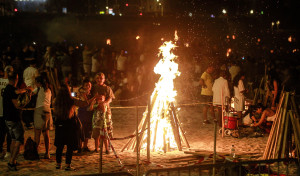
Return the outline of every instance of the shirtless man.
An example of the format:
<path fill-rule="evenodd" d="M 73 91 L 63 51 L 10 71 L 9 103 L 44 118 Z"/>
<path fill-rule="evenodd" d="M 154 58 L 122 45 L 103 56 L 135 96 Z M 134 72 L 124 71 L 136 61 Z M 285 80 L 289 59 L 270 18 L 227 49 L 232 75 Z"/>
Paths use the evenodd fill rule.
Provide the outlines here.
<path fill-rule="evenodd" d="M 262 125 L 263 122 L 267 121 L 267 117 L 271 117 L 271 116 L 275 115 L 275 113 L 272 109 L 268 108 L 263 110 L 263 107 L 259 105 L 258 104 L 258 108 L 256 112 L 256 113 L 261 114 L 262 114 L 260 119 L 258 120 L 253 116 L 250 118 L 254 121 L 254 125 L 252 126 L 258 126 Z"/>
<path fill-rule="evenodd" d="M 251 118 L 254 122 L 252 126 L 255 127 L 261 127 L 259 128 L 266 130 L 264 131 L 268 133 L 270 131 L 271 125 L 270 123 L 267 123 L 267 117 L 270 117 L 275 115 L 275 112 L 271 109 L 269 108 L 265 109 L 264 110 L 262 105 L 258 105 L 258 107 L 256 113 L 258 114 L 262 114 L 260 119 L 258 121 L 253 115 Z"/>

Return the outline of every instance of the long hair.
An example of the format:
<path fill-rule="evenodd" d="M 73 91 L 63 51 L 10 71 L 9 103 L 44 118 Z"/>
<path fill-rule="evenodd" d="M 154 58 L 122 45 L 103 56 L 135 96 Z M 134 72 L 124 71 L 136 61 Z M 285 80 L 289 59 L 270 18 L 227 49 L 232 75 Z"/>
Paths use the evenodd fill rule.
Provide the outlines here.
<path fill-rule="evenodd" d="M 65 120 L 69 119 L 69 115 L 72 108 L 74 104 L 74 100 L 72 98 L 68 87 L 66 86 L 68 85 L 62 85 L 56 97 L 56 99 L 54 105 L 54 112 L 58 120 Z"/>
<path fill-rule="evenodd" d="M 234 77 L 233 81 L 233 85 L 236 87 L 238 87 L 239 80 L 240 80 L 242 76 L 245 76 L 244 72 L 240 72 Z"/>
<path fill-rule="evenodd" d="M 48 88 L 49 90 L 49 83 L 47 77 L 45 77 L 42 75 L 35 78 L 35 80 L 36 82 L 41 84 L 41 87 L 45 88 L 44 89 L 45 92 Z"/>

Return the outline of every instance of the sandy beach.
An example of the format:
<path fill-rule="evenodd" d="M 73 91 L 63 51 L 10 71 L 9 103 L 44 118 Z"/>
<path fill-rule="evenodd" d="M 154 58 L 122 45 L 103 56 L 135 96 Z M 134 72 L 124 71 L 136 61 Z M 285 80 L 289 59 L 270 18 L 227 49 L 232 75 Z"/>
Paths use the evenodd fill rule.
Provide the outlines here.
<path fill-rule="evenodd" d="M 20 165 L 18 167 L 19 171 L 8 171 L 7 164 L 8 160 L 6 159 L 0 160 L 0 175 L 32 175 L 36 176 L 43 175 L 73 175 L 96 174 L 98 173 L 99 165 L 99 153 L 91 152 L 79 154 L 75 153 L 72 160 L 72 165 L 77 171 L 66 171 L 62 169 L 59 170 L 55 168 L 55 151 L 56 147 L 53 145 L 54 135 L 54 131 L 51 131 L 51 147 L 50 151 L 51 157 L 50 159 L 43 159 L 44 149 L 44 144 L 43 137 L 41 137 L 41 143 L 39 147 L 40 160 L 32 161 L 24 160 L 23 153 L 23 146 L 21 149 L 21 153 L 18 158 L 18 162 Z M 179 118 L 186 135 L 188 141 L 191 147 L 190 149 L 183 149 L 186 151 L 204 150 L 211 154 L 213 150 L 213 138 L 214 134 L 213 129 L 213 124 L 202 125 L 201 111 L 199 106 L 191 106 L 187 107 L 182 107 L 179 113 Z M 253 138 L 244 137 L 240 139 L 231 137 L 223 137 L 219 133 L 217 136 L 217 152 L 224 153 L 230 153 L 231 145 L 235 146 L 236 153 L 251 153 L 256 155 L 251 159 L 258 159 L 264 151 L 268 136 Z M 136 108 L 124 108 L 120 109 L 116 108 L 112 109 L 114 130 L 114 137 L 122 137 L 130 135 L 134 132 L 136 124 L 136 118 L 141 118 L 145 108 L 138 108 L 138 116 Z M 188 161 L 179 163 L 170 162 L 170 161 L 180 157 L 193 156 L 190 154 L 185 154 L 184 151 L 172 151 L 167 153 L 159 152 L 151 152 L 151 160 L 152 164 L 148 165 L 145 164 L 146 156 L 146 151 L 141 151 L 141 173 L 143 173 L 147 170 L 153 168 L 161 168 L 157 165 L 168 167 L 184 166 L 190 163 Z M 114 140 L 112 143 L 118 155 L 123 163 L 126 167 L 124 171 L 128 170 L 135 175 L 136 153 L 132 151 L 120 151 L 127 141 L 128 140 Z M 103 173 L 115 172 L 121 169 L 121 167 L 113 153 L 103 155 Z M 34 134 L 33 129 L 25 131 L 25 139 L 30 136 L 33 138 Z M 94 140 L 90 139 L 88 145 L 90 149 L 94 151 Z M 65 161 L 63 156 L 63 162 Z"/>

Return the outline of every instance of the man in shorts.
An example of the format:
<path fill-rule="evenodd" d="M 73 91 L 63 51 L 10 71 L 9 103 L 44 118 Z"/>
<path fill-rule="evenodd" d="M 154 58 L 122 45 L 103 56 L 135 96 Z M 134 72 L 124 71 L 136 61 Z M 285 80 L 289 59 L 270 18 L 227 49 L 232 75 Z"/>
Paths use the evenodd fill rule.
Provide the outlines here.
<path fill-rule="evenodd" d="M 210 123 L 207 117 L 207 113 L 208 109 L 210 110 L 212 118 L 214 119 L 215 117 L 212 104 L 213 94 L 212 90 L 213 82 L 212 74 L 214 69 L 212 65 L 210 65 L 210 67 L 209 65 L 204 73 L 203 71 L 203 73 L 200 80 L 200 85 L 202 86 L 201 93 L 201 98 L 204 103 L 205 103 L 203 106 L 203 113 L 202 111 L 203 117 L 203 124 L 208 124 Z"/>
<path fill-rule="evenodd" d="M 16 160 L 18 156 L 20 148 L 21 145 L 24 144 L 24 132 L 23 125 L 22 125 L 19 111 L 20 107 L 19 107 L 17 99 L 18 97 L 18 93 L 21 93 L 26 91 L 24 90 L 17 90 L 16 86 L 18 82 L 18 74 L 14 73 L 8 76 L 8 78 L 9 82 L 5 88 L 3 92 L 3 116 L 10 135 L 12 139 L 11 146 L 10 145 L 11 151 L 11 156 L 9 160 L 8 167 L 9 169 L 13 171 L 17 171 L 16 164 Z"/>

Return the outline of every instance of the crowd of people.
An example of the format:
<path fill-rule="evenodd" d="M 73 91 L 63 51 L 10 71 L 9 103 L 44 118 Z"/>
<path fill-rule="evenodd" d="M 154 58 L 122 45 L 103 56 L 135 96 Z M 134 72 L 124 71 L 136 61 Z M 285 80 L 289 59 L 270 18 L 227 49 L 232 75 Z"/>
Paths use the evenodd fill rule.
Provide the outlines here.
<path fill-rule="evenodd" d="M 105 80 L 105 75 L 101 72 L 95 75 L 95 84 L 92 85 L 88 79 L 84 80 L 83 86 L 79 88 L 77 99 L 71 96 L 70 87 L 68 84 L 63 84 L 58 91 L 56 98 L 52 101 L 52 95 L 47 76 L 43 73 L 35 78 L 35 89 L 29 86 L 23 89 L 17 88 L 18 80 L 18 74 L 11 68 L 6 70 L 4 78 L 0 81 L 7 81 L 2 93 L 2 101 L 3 105 L 1 116 L 1 157 L 4 157 L 3 148 L 3 144 L 6 137 L 7 145 L 6 157 L 10 157 L 8 167 L 11 170 L 16 171 L 17 161 L 16 161 L 20 150 L 20 146 L 24 144 L 24 131 L 20 110 L 28 103 L 23 103 L 20 97 L 23 94 L 31 95 L 36 94 L 36 101 L 33 113 L 34 139 L 37 151 L 39 147 L 41 133 L 43 133 L 45 146 L 45 150 L 44 159 L 49 159 L 50 137 L 49 132 L 55 125 L 55 135 L 54 144 L 56 147 L 56 155 L 57 169 L 61 169 L 61 164 L 62 152 L 65 145 L 67 146 L 66 159 L 66 165 L 65 170 L 74 170 L 70 167 L 73 151 L 78 150 L 78 152 L 91 150 L 87 146 L 88 140 L 92 135 L 95 140 L 95 152 L 99 152 L 99 142 L 104 142 L 107 154 L 110 152 L 108 147 L 107 136 L 112 137 L 112 124 L 111 117 L 110 102 L 115 98 L 112 89 L 108 86 L 104 84 Z M 52 111 L 55 116 L 55 121 L 53 124 Z M 53 111 L 50 109 L 53 103 Z"/>
<path fill-rule="evenodd" d="M 117 99 L 127 99 L 149 90 L 149 87 L 147 83 L 152 78 L 152 74 L 148 74 L 152 68 L 146 65 L 153 65 L 154 60 L 150 57 L 155 56 L 155 52 L 148 53 L 146 52 L 129 52 L 124 49 L 120 49 L 118 53 L 109 46 L 91 46 L 88 44 L 69 44 L 62 42 L 64 43 L 53 44 L 46 46 L 42 44 L 28 44 L 20 49 L 8 46 L 3 49 L 0 60 L 0 76 L 4 76 L 4 69 L 7 67 L 12 66 L 19 76 L 18 88 L 23 88 L 28 86 L 35 87 L 34 82 L 34 78 L 39 73 L 45 71 L 49 71 L 48 75 L 55 97 L 55 90 L 57 91 L 58 85 L 66 82 L 72 87 L 78 87 L 85 78 L 89 78 L 92 82 L 96 73 L 103 72 L 106 76 L 106 83 L 112 88 L 116 95 Z M 146 57 L 152 59 L 145 59 Z"/>
<path fill-rule="evenodd" d="M 211 119 L 216 119 L 220 128 L 220 133 L 225 121 L 222 118 L 224 106 L 228 115 L 230 111 L 236 113 L 237 125 L 234 129 L 238 130 L 242 127 L 251 127 L 253 133 L 262 135 L 264 133 L 269 133 L 279 101 L 281 86 L 280 82 L 273 70 L 269 70 L 265 79 L 267 87 L 263 94 L 266 95 L 254 105 L 250 105 L 249 101 L 247 112 L 245 108 L 246 97 L 249 91 L 246 88 L 244 84 L 246 75 L 238 65 L 234 65 L 228 69 L 225 67 L 219 69 L 215 79 L 213 73 L 215 69 L 214 65 L 209 65 L 202 75 L 200 81 L 200 85 L 202 86 L 201 93 L 202 100 L 206 103 L 203 107 L 203 124 L 207 124 L 211 123 L 207 115 L 208 110 L 210 109 Z M 234 132 L 232 136 L 235 137 L 239 137 L 239 132 Z M 215 111 L 217 111 L 217 117 L 215 117 Z M 260 91 L 259 87 L 256 91 Z M 247 133 L 249 134 L 249 129 Z"/>
<path fill-rule="evenodd" d="M 71 163 L 73 151 L 84 152 L 89 152 L 88 142 L 92 137 L 95 141 L 95 152 L 99 152 L 99 146 L 103 143 L 105 147 L 105 153 L 110 154 L 110 146 L 107 139 L 113 136 L 113 125 L 110 105 L 113 99 L 120 100 L 120 105 L 130 105 L 130 101 L 122 101 L 133 97 L 137 97 L 148 91 L 154 84 L 156 78 L 152 72 L 156 59 L 151 58 L 156 53 L 142 52 L 135 54 L 130 54 L 122 49 L 118 54 L 108 48 L 100 47 L 61 45 L 46 46 L 45 52 L 38 52 L 37 45 L 32 44 L 24 46 L 21 51 L 17 52 L 9 46 L 2 52 L 0 70 L 1 105 L 0 122 L 1 127 L 0 146 L 0 157 L 10 157 L 8 165 L 10 170 L 17 170 L 17 157 L 21 146 L 24 142 L 24 133 L 23 122 L 26 129 L 34 128 L 34 140 L 38 149 L 41 134 L 43 134 L 45 145 L 44 159 L 49 159 L 50 138 L 49 131 L 55 127 L 56 165 L 57 170 L 61 168 L 63 147 L 67 145 L 65 170 L 72 170 Z M 244 67 L 238 62 L 227 62 L 221 61 L 210 64 L 202 63 L 196 57 L 192 57 L 192 62 L 187 61 L 187 58 L 183 56 L 179 63 L 182 75 L 175 84 L 181 93 L 191 98 L 199 98 L 193 94 L 201 94 L 200 101 L 206 103 L 203 107 L 203 124 L 209 124 L 210 120 L 215 118 L 215 106 L 217 113 L 217 119 L 221 128 L 222 124 L 221 115 L 221 106 L 229 103 L 229 100 L 233 97 L 235 110 L 241 122 L 244 117 L 245 97 L 249 92 L 244 81 L 248 74 L 243 72 Z M 261 117 L 250 115 L 254 127 L 260 127 L 265 125 L 268 116 L 274 115 L 280 91 L 280 85 L 273 71 L 269 71 L 268 83 L 271 100 L 269 104 L 270 108 L 264 110 L 262 106 L 257 106 L 255 114 L 261 114 Z M 3 145 L 5 138 L 8 146 L 4 156 Z M 211 114 L 211 118 L 207 116 L 208 109 Z M 185 53 L 178 53 L 181 57 Z M 255 78 L 250 81 L 259 81 Z"/>

